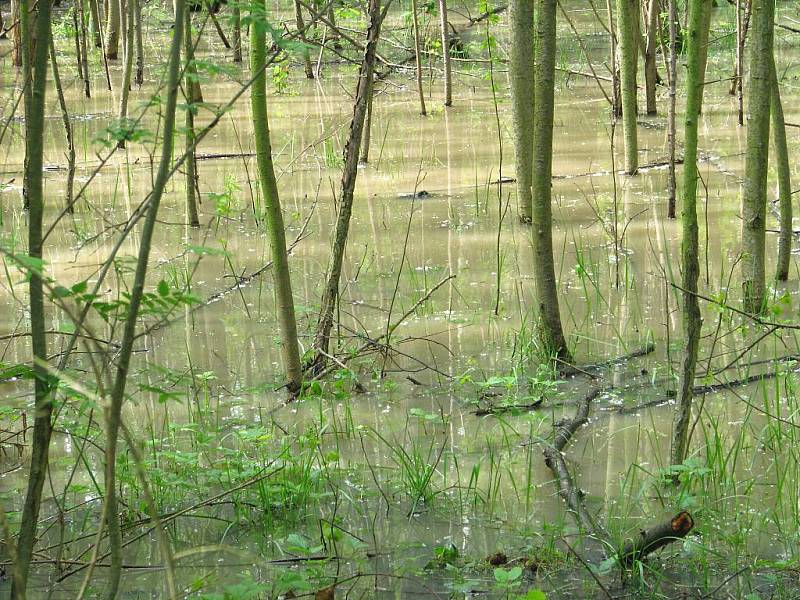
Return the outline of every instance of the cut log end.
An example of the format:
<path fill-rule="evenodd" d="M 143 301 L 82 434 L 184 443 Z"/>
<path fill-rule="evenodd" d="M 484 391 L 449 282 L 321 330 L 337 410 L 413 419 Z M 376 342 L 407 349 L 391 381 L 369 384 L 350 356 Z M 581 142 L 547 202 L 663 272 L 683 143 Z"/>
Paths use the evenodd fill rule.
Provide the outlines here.
<path fill-rule="evenodd" d="M 633 539 L 626 542 L 620 555 L 620 562 L 625 565 L 629 565 L 637 560 L 641 560 L 653 552 L 677 540 L 685 537 L 694 526 L 694 521 L 690 513 L 682 511 L 667 522 L 642 531 Z"/>

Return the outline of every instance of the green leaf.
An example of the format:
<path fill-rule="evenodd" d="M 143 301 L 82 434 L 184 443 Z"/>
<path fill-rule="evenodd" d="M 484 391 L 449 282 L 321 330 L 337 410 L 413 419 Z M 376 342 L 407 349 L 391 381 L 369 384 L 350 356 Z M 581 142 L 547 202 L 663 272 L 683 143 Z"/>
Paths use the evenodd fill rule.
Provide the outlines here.
<path fill-rule="evenodd" d="M 158 284 L 157 289 L 159 295 L 164 298 L 169 296 L 170 290 L 169 284 L 165 280 L 161 279 Z"/>
<path fill-rule="evenodd" d="M 547 600 L 547 596 L 542 590 L 536 589 L 529 589 L 525 595 L 518 596 L 517 600 Z"/>

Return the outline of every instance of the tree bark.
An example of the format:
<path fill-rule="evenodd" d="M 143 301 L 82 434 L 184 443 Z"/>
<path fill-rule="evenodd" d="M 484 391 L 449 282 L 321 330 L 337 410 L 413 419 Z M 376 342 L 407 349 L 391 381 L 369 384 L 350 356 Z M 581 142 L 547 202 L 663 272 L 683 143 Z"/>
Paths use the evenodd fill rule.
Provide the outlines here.
<path fill-rule="evenodd" d="M 637 82 L 638 45 L 637 40 L 638 0 L 617 0 L 617 16 L 620 65 L 620 81 L 622 105 L 623 134 L 625 158 L 625 172 L 629 175 L 635 175 L 638 169 L 637 99 Z"/>
<path fill-rule="evenodd" d="M 646 91 L 646 111 L 648 115 L 657 115 L 656 95 L 658 80 L 656 57 L 657 40 L 658 30 L 658 18 L 659 0 L 650 0 L 647 4 L 647 21 L 646 42 L 644 60 L 644 67 Z"/>
<path fill-rule="evenodd" d="M 167 71 L 166 102 L 164 110 L 162 150 L 155 181 L 146 206 L 147 212 L 143 222 L 136 267 L 122 338 L 116 360 L 116 373 L 108 404 L 104 409 L 106 425 L 105 458 L 104 474 L 105 484 L 105 511 L 109 535 L 110 565 L 106 582 L 105 596 L 110 600 L 115 600 L 119 587 L 122 564 L 122 544 L 121 529 L 116 492 L 116 458 L 122 411 L 131 356 L 136 335 L 136 327 L 143 296 L 153 235 L 161 199 L 169 178 L 172 160 L 177 99 L 180 82 L 180 56 L 184 30 L 183 25 L 185 6 L 184 0 L 175 0 L 175 23 L 169 55 Z"/>
<path fill-rule="evenodd" d="M 448 107 L 452 105 L 452 74 L 450 50 L 449 45 L 448 22 L 448 11 L 447 0 L 439 0 L 440 33 L 441 33 L 442 52 L 444 73 L 444 96 L 445 94 L 444 106 Z"/>
<path fill-rule="evenodd" d="M 259 182 L 263 199 L 272 254 L 272 276 L 275 283 L 275 291 L 281 338 L 281 346 L 288 389 L 291 394 L 298 394 L 302 385 L 303 370 L 300 362 L 300 349 L 297 340 L 297 324 L 295 320 L 294 303 L 289 265 L 289 258 L 286 253 L 286 239 L 283 227 L 283 218 L 274 167 L 272 163 L 272 149 L 269 132 L 269 118 L 267 114 L 267 79 L 264 69 L 267 53 L 267 43 L 266 30 L 256 26 L 250 26 L 250 71 L 257 74 L 250 89 L 250 101 L 253 112 L 253 125 L 255 129 L 256 151 L 256 159 L 258 163 Z M 265 0 L 260 0 L 262 6 L 266 7 Z"/>
<path fill-rule="evenodd" d="M 299 36 L 303 45 L 302 56 L 303 54 L 304 71 L 307 79 L 314 79 L 314 72 L 306 37 L 304 19 L 303 20 L 302 9 L 299 0 L 295 0 L 295 14 L 296 26 L 299 32 Z"/>
<path fill-rule="evenodd" d="M 748 93 L 749 97 L 746 145 L 745 174 L 743 188 L 742 211 L 743 215 L 742 240 L 743 257 L 742 261 L 744 305 L 746 311 L 757 313 L 762 310 L 765 299 L 765 239 L 770 113 L 770 101 L 772 89 L 772 75 L 774 0 L 753 0 L 752 13 L 752 34 Z"/>
<path fill-rule="evenodd" d="M 144 57 L 143 34 L 142 5 L 142 0 L 130 0 L 134 2 L 135 37 L 136 55 L 136 61 L 135 82 L 137 86 L 141 87 L 144 82 Z"/>
<path fill-rule="evenodd" d="M 25 598 L 29 569 L 36 538 L 43 486 L 47 477 L 52 426 L 53 403 L 50 393 L 51 384 L 47 368 L 48 359 L 42 273 L 33 268 L 29 274 L 29 310 L 30 314 L 35 413 L 27 491 L 24 502 L 17 548 L 18 570 L 19 576 L 12 585 L 12 600 Z M 23 0 L 19 10 L 26 15 L 19 25 L 24 60 L 30 67 L 30 76 L 25 79 L 24 86 L 29 89 L 30 104 L 26 106 L 24 183 L 29 207 L 28 253 L 31 258 L 42 260 L 42 229 L 44 208 L 43 180 L 42 176 L 48 59 L 51 34 L 51 5 L 49 1 L 38 2 L 34 13 L 37 43 L 32 57 L 27 56 L 31 48 L 30 41 L 32 32 L 29 26 L 28 1 Z"/>
<path fill-rule="evenodd" d="M 676 0 L 668 0 L 669 58 L 668 62 L 669 74 L 668 135 L 669 166 L 668 177 L 668 218 L 674 219 L 676 215 L 677 181 L 676 174 L 676 106 L 677 82 L 677 13 Z"/>
<path fill-rule="evenodd" d="M 89 0 L 89 4 L 92 27 L 93 40 L 95 48 L 102 48 L 101 22 L 99 13 L 98 0 Z"/>
<path fill-rule="evenodd" d="M 57 61 L 55 45 L 51 36 L 49 43 L 49 54 L 52 67 L 53 81 L 56 90 L 65 132 L 65 136 L 67 144 L 67 159 L 68 163 L 65 190 L 65 201 L 67 212 L 71 213 L 74 212 L 73 205 L 73 195 L 76 164 L 76 153 L 73 132 L 73 128 L 66 103 L 59 71 Z"/>
<path fill-rule="evenodd" d="M 700 41 L 700 81 L 705 85 L 705 78 L 707 66 L 710 26 L 713 4 L 705 10 L 703 15 L 704 21 L 701 28 L 703 38 Z M 698 113 L 702 113 L 703 98 L 701 94 L 700 103 L 698 109 Z"/>
<path fill-rule="evenodd" d="M 544 348 L 566 362 L 571 362 L 572 358 L 563 333 L 559 305 L 559 296 L 554 264 L 552 241 L 552 165 L 556 49 L 556 0 L 537 0 L 536 8 L 535 67 L 533 142 L 532 205 L 532 240 L 540 339 Z"/>
<path fill-rule="evenodd" d="M 683 511 L 670 520 L 646 530 L 642 530 L 635 538 L 627 540 L 620 555 L 620 562 L 625 565 L 631 565 L 636 561 L 640 561 L 648 555 L 665 546 L 686 536 L 694 526 L 693 519 L 689 512 Z"/>
<path fill-rule="evenodd" d="M 422 58 L 420 40 L 418 13 L 418 4 L 417 0 L 411 0 L 411 7 L 413 27 L 416 73 L 416 78 L 417 88 L 420 105 L 420 113 L 423 117 L 427 114 L 425 102 L 422 74 Z"/>
<path fill-rule="evenodd" d="M 533 132 L 534 94 L 534 0 L 513 0 L 511 6 L 511 59 L 509 64 L 511 87 L 517 187 L 517 209 L 520 222 L 530 224 L 532 220 L 532 204 Z"/>
<path fill-rule="evenodd" d="M 360 68 L 349 135 L 345 149 L 340 201 L 332 251 L 331 261 L 321 303 L 320 313 L 315 341 L 317 353 L 309 367 L 313 373 L 321 372 L 326 364 L 335 307 L 338 300 L 338 293 L 344 254 L 346 246 L 352 210 L 354 192 L 358 169 L 359 148 L 361 141 L 366 114 L 369 86 L 373 76 L 377 48 L 383 16 L 380 6 L 380 0 L 369 0 L 369 9 L 370 21 L 363 61 Z"/>
<path fill-rule="evenodd" d="M 121 22 L 121 4 L 122 0 L 109 0 L 106 28 L 105 29 L 105 52 L 107 59 L 113 60 L 118 58 L 119 43 Z"/>
<path fill-rule="evenodd" d="M 702 56 L 701 44 L 704 38 L 702 28 L 707 22 L 703 12 L 710 10 L 710 0 L 689 0 L 688 24 L 687 77 L 686 83 L 687 95 L 684 130 L 684 154 L 681 258 L 683 298 L 683 325 L 685 340 L 684 362 L 680 378 L 678 401 L 673 426 L 671 449 L 671 464 L 680 465 L 686 457 L 688 442 L 688 431 L 693 395 L 693 389 L 702 320 L 697 295 L 699 272 L 699 248 L 697 206 L 697 184 L 698 180 L 697 157 L 699 109 L 704 88 L 700 63 Z"/>
<path fill-rule="evenodd" d="M 772 93 L 770 99 L 770 108 L 777 168 L 780 223 L 780 231 L 778 245 L 778 255 L 776 277 L 777 281 L 787 281 L 789 274 L 793 234 L 793 220 L 790 166 L 783 109 L 780 92 L 780 88 L 773 55 L 772 59 L 771 78 Z"/>
<path fill-rule="evenodd" d="M 195 107 L 191 98 L 192 82 L 187 76 L 184 80 L 184 91 L 186 95 L 185 122 L 185 145 L 186 159 L 185 163 L 187 220 L 190 226 L 195 228 L 200 226 L 198 213 L 197 182 L 197 167 L 196 154 L 194 146 L 195 141 L 194 122 Z M 191 33 L 191 23 L 189 11 L 185 11 L 184 26 L 185 30 L 184 37 L 185 69 L 186 74 L 193 59 L 193 45 Z"/>
<path fill-rule="evenodd" d="M 119 120 L 122 127 L 127 128 L 126 124 L 128 116 L 128 103 L 133 72 L 134 52 L 134 25 L 135 13 L 134 6 L 135 0 L 126 0 L 126 4 L 127 18 L 123 20 L 124 26 L 123 34 L 125 35 L 125 42 L 123 47 L 124 57 L 120 94 Z M 117 144 L 118 148 L 125 148 L 125 138 L 121 138 Z"/>

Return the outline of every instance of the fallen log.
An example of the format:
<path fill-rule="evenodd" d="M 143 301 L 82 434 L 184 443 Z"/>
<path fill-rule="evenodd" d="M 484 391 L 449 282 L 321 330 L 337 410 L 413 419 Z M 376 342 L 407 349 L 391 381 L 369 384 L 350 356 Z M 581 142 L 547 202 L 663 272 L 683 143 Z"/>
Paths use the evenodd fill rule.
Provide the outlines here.
<path fill-rule="evenodd" d="M 629 566 L 636 561 L 640 561 L 648 555 L 665 546 L 686 536 L 694 526 L 693 519 L 689 512 L 683 511 L 668 521 L 655 526 L 647 530 L 642 530 L 635 538 L 627 540 L 619 557 L 622 565 Z"/>

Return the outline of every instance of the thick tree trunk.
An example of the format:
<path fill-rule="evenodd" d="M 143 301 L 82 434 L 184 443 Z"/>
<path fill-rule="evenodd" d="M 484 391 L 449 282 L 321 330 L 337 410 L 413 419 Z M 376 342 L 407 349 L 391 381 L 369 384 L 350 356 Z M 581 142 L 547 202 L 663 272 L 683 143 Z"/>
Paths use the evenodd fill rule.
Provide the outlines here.
<path fill-rule="evenodd" d="M 780 89 L 773 56 L 772 62 L 771 77 L 772 90 L 770 108 L 777 167 L 780 222 L 780 228 L 776 277 L 779 282 L 788 280 L 791 255 L 793 234 L 793 220 L 790 166 L 783 109 L 781 100 Z"/>
<path fill-rule="evenodd" d="M 349 135 L 345 149 L 345 159 L 341 187 L 341 195 L 333 244 L 331 261 L 321 303 L 320 313 L 315 342 L 317 353 L 310 367 L 313 372 L 320 372 L 326 364 L 335 307 L 338 300 L 339 285 L 345 249 L 348 236 L 358 165 L 359 151 L 367 109 L 369 86 L 373 76 L 376 53 L 383 15 L 380 8 L 380 0 L 369 0 L 370 23 L 367 34 L 367 42 L 359 74 Z"/>
<path fill-rule="evenodd" d="M 563 333 L 559 305 L 559 295 L 554 264 L 552 241 L 552 165 L 556 49 L 556 14 L 557 0 L 537 0 L 536 8 L 535 69 L 532 194 L 532 240 L 540 339 L 545 350 L 553 353 L 566 362 L 571 362 L 572 358 Z"/>
<path fill-rule="evenodd" d="M 532 198 L 533 138 L 534 86 L 534 0 L 513 0 L 511 7 L 511 60 L 509 64 L 511 87 L 517 187 L 517 208 L 519 220 L 523 223 L 532 223 Z"/>
<path fill-rule="evenodd" d="M 119 45 L 121 22 L 121 6 L 122 0 L 109 0 L 108 7 L 107 20 L 105 30 L 105 54 L 107 59 L 114 60 L 118 58 Z"/>
<path fill-rule="evenodd" d="M 89 0 L 90 16 L 91 17 L 93 41 L 95 48 L 103 48 L 102 39 L 101 22 L 99 13 L 98 0 Z"/>
<path fill-rule="evenodd" d="M 21 4 L 25 3 L 25 0 L 12 0 L 11 4 L 10 17 L 11 21 L 14 25 L 11 30 L 12 40 L 12 61 L 15 67 L 23 67 L 22 36 L 22 21 L 20 8 Z"/>
<path fill-rule="evenodd" d="M 710 27 L 712 12 L 710 5 L 705 11 L 703 15 L 704 21 L 701 29 L 703 37 L 700 41 L 700 70 L 700 81 L 705 85 L 705 77 L 707 68 L 708 52 Z M 702 113 L 703 97 L 701 96 L 700 101 L 700 105 L 697 112 Z"/>
<path fill-rule="evenodd" d="M 638 0 L 617 0 L 617 17 L 620 65 L 620 80 L 625 160 L 625 172 L 630 175 L 636 174 L 638 167 L 637 99 L 637 79 L 638 45 L 637 40 Z"/>
<path fill-rule="evenodd" d="M 685 351 L 671 444 L 671 464 L 680 465 L 686 457 L 688 442 L 688 432 L 693 396 L 693 390 L 702 319 L 697 296 L 699 272 L 699 245 L 697 207 L 697 184 L 698 180 L 697 157 L 699 109 L 704 88 L 700 63 L 702 56 L 701 44 L 704 37 L 702 29 L 707 22 L 704 13 L 710 9 L 711 0 L 689 0 L 687 68 L 686 88 L 687 92 L 684 137 L 684 154 L 681 258 L 683 297 L 683 324 L 685 340 Z"/>
<path fill-rule="evenodd" d="M 12 600 L 25 598 L 29 569 L 36 538 L 43 486 L 47 477 L 52 426 L 53 399 L 50 393 L 51 385 L 47 367 L 48 359 L 44 303 L 43 274 L 32 269 L 29 275 L 29 310 L 31 326 L 32 363 L 34 375 L 34 394 L 35 414 L 27 488 L 23 509 L 17 548 L 18 575 L 12 587 Z M 46 88 L 51 32 L 51 6 L 49 2 L 39 2 L 34 13 L 37 43 L 32 57 L 28 56 L 31 46 L 28 42 L 33 32 L 29 26 L 28 1 L 22 0 L 20 10 L 26 15 L 19 28 L 22 41 L 23 62 L 32 68 L 23 85 L 29 90 L 30 105 L 26 106 L 24 183 L 29 207 L 28 222 L 28 255 L 35 259 L 42 259 L 42 230 L 44 210 L 43 175 L 44 122 L 46 103 Z"/>
<path fill-rule="evenodd" d="M 742 276 L 745 310 L 756 313 L 762 310 L 765 299 L 765 239 L 770 113 L 770 99 L 772 95 L 772 75 L 774 0 L 753 0 L 752 15 L 752 33 L 748 92 L 749 98 L 747 127 L 745 172 L 742 205 L 743 226 L 742 231 Z"/>
<path fill-rule="evenodd" d="M 448 28 L 448 11 L 447 0 L 439 0 L 439 7 L 440 27 L 444 74 L 444 96 L 445 94 L 444 106 L 448 107 L 452 105 L 452 74 Z"/>

